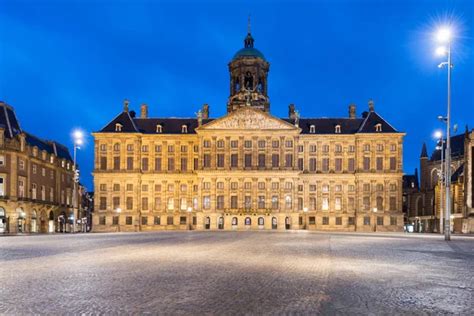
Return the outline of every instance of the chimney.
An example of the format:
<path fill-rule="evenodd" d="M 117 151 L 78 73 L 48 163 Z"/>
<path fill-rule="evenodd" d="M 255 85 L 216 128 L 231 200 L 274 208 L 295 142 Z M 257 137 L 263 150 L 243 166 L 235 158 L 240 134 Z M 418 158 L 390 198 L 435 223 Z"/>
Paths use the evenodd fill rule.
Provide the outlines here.
<path fill-rule="evenodd" d="M 124 112 L 128 112 L 129 110 L 129 102 L 126 98 L 123 103 L 123 107 L 124 105 L 123 110 Z"/>
<path fill-rule="evenodd" d="M 5 129 L 2 127 L 0 127 L 0 147 L 3 147 L 5 138 Z"/>
<path fill-rule="evenodd" d="M 140 118 L 144 119 L 148 118 L 148 108 L 147 104 L 143 103 L 141 106 L 140 111 L 141 109 L 140 114 Z"/>
<path fill-rule="evenodd" d="M 349 107 L 349 118 L 351 119 L 355 119 L 356 117 L 356 105 L 354 104 L 350 104 Z"/>
<path fill-rule="evenodd" d="M 289 119 L 294 120 L 296 119 L 295 105 L 294 104 L 290 104 L 289 107 Z"/>
<path fill-rule="evenodd" d="M 204 119 L 208 119 L 209 117 L 209 106 L 208 104 L 204 104 L 202 108 L 202 118 Z"/>
<path fill-rule="evenodd" d="M 368 103 L 369 108 L 369 112 L 374 112 L 374 103 L 372 99 L 370 99 Z"/>

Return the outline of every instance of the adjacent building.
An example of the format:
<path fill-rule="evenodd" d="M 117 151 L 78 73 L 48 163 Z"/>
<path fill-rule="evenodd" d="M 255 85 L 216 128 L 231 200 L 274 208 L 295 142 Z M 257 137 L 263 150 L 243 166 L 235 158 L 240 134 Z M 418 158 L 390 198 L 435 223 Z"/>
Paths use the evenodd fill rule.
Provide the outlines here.
<path fill-rule="evenodd" d="M 419 188 L 405 192 L 407 197 L 407 209 L 409 209 L 408 218 L 410 223 L 414 224 L 415 230 L 421 232 L 440 232 L 440 219 L 445 211 L 445 192 L 443 183 L 441 157 L 441 148 L 445 151 L 446 139 L 441 144 L 428 155 L 427 145 L 423 143 L 420 159 L 420 173 Z M 466 126 L 465 132 L 451 137 L 451 150 L 452 154 L 451 173 L 451 177 L 450 181 L 451 185 L 451 227 L 454 233 L 474 233 L 474 189 L 473 185 L 474 153 L 474 129 L 470 131 Z"/>
<path fill-rule="evenodd" d="M 0 233 L 28 233 L 65 231 L 68 219 L 72 213 L 73 179 L 73 163 L 67 148 L 58 142 L 44 140 L 22 129 L 12 106 L 0 101 Z"/>
<path fill-rule="evenodd" d="M 125 101 L 121 112 L 101 129 L 93 134 L 95 145 L 94 187 L 95 191 L 93 223 L 93 231 L 138 231 L 172 229 L 227 230 L 264 229 L 269 230 L 299 229 L 351 231 L 403 231 L 402 194 L 402 158 L 404 133 L 397 130 L 378 114 L 371 100 L 361 116 L 356 116 L 356 105 L 349 105 L 347 116 L 340 118 L 301 118 L 294 105 L 289 105 L 288 117 L 281 118 L 271 115 L 268 91 L 268 76 L 270 65 L 262 53 L 254 47 L 254 40 L 249 30 L 244 42 L 244 47 L 236 53 L 229 64 L 230 82 L 226 116 L 211 119 L 209 105 L 204 105 L 195 117 L 183 118 L 149 117 L 147 104 L 141 105 L 139 115 L 130 109 L 129 101 Z"/>

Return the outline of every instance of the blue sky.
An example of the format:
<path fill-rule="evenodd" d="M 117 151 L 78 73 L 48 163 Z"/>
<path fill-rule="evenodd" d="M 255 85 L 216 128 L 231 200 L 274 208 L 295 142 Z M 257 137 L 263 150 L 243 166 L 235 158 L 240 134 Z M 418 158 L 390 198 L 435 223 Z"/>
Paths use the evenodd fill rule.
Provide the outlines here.
<path fill-rule="evenodd" d="M 0 0 L 0 98 L 14 107 L 23 129 L 44 138 L 57 140 L 71 147 L 71 131 L 77 126 L 90 133 L 101 128 L 121 111 L 123 99 L 129 98 L 132 109 L 139 110 L 140 103 L 147 102 L 151 116 L 192 116 L 203 103 L 210 103 L 212 117 L 225 115 L 229 84 L 227 65 L 235 52 L 242 47 L 247 27 L 247 15 L 251 14 L 255 47 L 262 51 L 270 63 L 269 90 L 272 115 L 287 117 L 288 104 L 294 103 L 304 117 L 346 117 L 349 103 L 356 103 L 358 114 L 367 109 L 367 100 L 374 99 L 376 111 L 398 129 L 407 133 L 404 150 L 404 169 L 411 174 L 417 166 L 422 143 L 426 141 L 430 150 L 434 148 L 433 131 L 442 127 L 435 117 L 446 112 L 446 71 L 437 67 L 442 58 L 435 56 L 433 33 L 440 24 L 450 22 L 455 26 L 456 36 L 453 46 L 453 120 L 463 132 L 466 124 L 474 128 L 474 63 L 473 59 L 474 1 L 367 1 L 226 1 L 89 1 Z M 93 138 L 89 135 L 86 144 L 79 154 L 83 182 L 92 190 Z"/>

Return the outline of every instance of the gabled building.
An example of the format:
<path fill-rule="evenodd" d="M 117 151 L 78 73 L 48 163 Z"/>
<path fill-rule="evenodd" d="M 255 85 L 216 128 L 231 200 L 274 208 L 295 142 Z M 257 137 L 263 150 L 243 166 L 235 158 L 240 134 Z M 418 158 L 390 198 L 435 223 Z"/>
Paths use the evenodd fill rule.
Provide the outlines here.
<path fill-rule="evenodd" d="M 95 195 L 93 231 L 138 231 L 168 229 L 228 230 L 263 229 L 296 229 L 358 231 L 401 231 L 403 227 L 402 198 L 402 154 L 404 133 L 398 131 L 377 113 L 373 101 L 369 102 L 367 110 L 357 117 L 355 105 L 350 105 L 348 116 L 340 118 L 302 118 L 294 106 L 290 104 L 288 118 L 279 118 L 271 115 L 268 82 L 269 63 L 261 52 L 254 47 L 254 40 L 249 30 L 244 42 L 244 47 L 236 53 L 229 64 L 230 80 L 230 93 L 227 103 L 227 115 L 211 119 L 208 105 L 204 105 L 196 117 L 182 118 L 148 117 L 148 105 L 141 105 L 139 117 L 130 108 L 129 102 L 125 101 L 122 111 L 101 129 L 94 133 L 95 145 L 94 187 Z"/>
<path fill-rule="evenodd" d="M 13 107 L 0 101 L 0 233 L 20 233 L 57 232 L 66 230 L 68 219 L 72 211 L 73 177 L 73 163 L 68 149 L 63 145 L 57 142 L 44 140 L 22 129 L 14 111 Z"/>

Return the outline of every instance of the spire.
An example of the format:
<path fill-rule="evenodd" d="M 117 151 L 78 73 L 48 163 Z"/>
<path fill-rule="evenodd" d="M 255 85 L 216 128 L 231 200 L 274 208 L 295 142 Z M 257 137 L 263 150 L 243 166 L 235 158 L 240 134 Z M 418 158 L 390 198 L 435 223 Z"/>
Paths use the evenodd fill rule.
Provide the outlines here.
<path fill-rule="evenodd" d="M 368 103 L 369 109 L 370 112 L 374 112 L 374 102 L 371 98 Z"/>
<path fill-rule="evenodd" d="M 128 112 L 129 110 L 129 103 L 128 99 L 125 99 L 123 103 L 124 106 L 123 109 L 124 112 Z"/>
<path fill-rule="evenodd" d="M 428 158 L 426 143 L 423 143 L 422 150 L 420 157 L 421 158 Z"/>
<path fill-rule="evenodd" d="M 254 40 L 251 34 L 251 30 L 250 15 L 248 17 L 248 28 L 247 32 L 248 32 L 246 37 L 244 41 L 244 47 L 247 48 L 253 48 L 254 46 Z"/>

